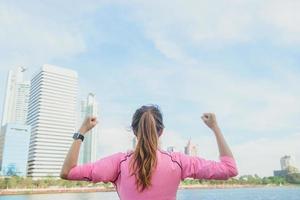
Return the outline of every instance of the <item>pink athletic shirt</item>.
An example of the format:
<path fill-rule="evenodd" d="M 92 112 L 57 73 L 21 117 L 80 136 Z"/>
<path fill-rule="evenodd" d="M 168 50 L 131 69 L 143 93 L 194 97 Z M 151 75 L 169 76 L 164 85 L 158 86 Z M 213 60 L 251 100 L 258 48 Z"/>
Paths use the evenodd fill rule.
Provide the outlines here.
<path fill-rule="evenodd" d="M 200 157 L 188 156 L 182 153 L 177 152 L 169 153 L 161 150 L 157 150 L 157 166 L 152 175 L 150 188 L 146 189 L 142 192 L 138 192 L 136 188 L 135 177 L 131 176 L 131 172 L 129 170 L 129 162 L 133 152 L 123 153 L 117 153 L 99 160 L 95 162 L 76 166 L 70 170 L 67 178 L 70 180 L 82 180 L 96 182 L 112 182 L 115 186 L 118 194 L 121 200 L 171 200 L 175 200 L 177 191 L 180 181 L 186 178 L 203 179 L 216 179 L 225 180 L 238 174 L 236 164 L 233 158 L 226 156 L 221 156 L 219 162 L 216 161 L 206 160 Z"/>

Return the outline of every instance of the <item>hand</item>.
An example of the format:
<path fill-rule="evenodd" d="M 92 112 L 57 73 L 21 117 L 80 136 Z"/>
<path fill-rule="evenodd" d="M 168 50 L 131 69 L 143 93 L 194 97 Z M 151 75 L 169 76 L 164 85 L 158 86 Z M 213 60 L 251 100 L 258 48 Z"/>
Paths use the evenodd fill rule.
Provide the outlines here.
<path fill-rule="evenodd" d="M 84 134 L 86 133 L 94 127 L 95 127 L 98 122 L 96 117 L 86 117 L 83 122 L 80 129 L 79 130 L 80 133 Z"/>
<path fill-rule="evenodd" d="M 207 126 L 213 130 L 215 130 L 219 127 L 218 126 L 215 114 L 213 113 L 204 113 L 202 117 L 201 117 L 204 122 Z"/>

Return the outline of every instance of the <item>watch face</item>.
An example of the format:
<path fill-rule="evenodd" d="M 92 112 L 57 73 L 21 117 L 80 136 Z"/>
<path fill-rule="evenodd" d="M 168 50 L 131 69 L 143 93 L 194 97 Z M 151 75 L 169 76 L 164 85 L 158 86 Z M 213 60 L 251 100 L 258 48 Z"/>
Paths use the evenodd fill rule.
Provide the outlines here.
<path fill-rule="evenodd" d="M 77 139 L 80 134 L 78 133 L 74 133 L 73 138 L 73 139 Z"/>

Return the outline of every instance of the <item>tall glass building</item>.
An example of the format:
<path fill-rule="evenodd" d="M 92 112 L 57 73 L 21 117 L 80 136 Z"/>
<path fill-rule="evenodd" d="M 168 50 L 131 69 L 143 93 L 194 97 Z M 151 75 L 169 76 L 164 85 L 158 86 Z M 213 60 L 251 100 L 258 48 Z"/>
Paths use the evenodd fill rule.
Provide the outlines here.
<path fill-rule="evenodd" d="M 73 140 L 72 137 L 76 127 L 76 107 L 78 88 L 78 76 L 75 71 L 51 65 L 44 65 L 33 77 L 31 80 L 31 85 L 27 120 L 27 124 L 31 126 L 31 133 L 29 150 L 27 175 L 30 177 L 45 177 L 49 176 L 58 177 L 65 157 L 70 146 Z"/>
<path fill-rule="evenodd" d="M 28 152 L 29 147 L 30 135 L 30 126 L 19 124 L 12 123 L 8 123 L 2 127 L 0 138 L 0 167 L 1 175 L 6 176 L 11 176 L 15 175 L 20 176 L 26 176 L 26 172 Z"/>
<path fill-rule="evenodd" d="M 89 133 L 85 134 L 85 138 L 81 148 L 80 150 L 79 159 L 79 163 L 83 163 L 92 162 L 97 160 L 97 146 L 99 134 L 99 130 L 97 125 L 91 131 L 90 129 Z M 95 94 L 91 93 L 89 93 L 86 100 L 81 101 L 81 122 L 83 121 L 85 117 L 89 116 L 93 116 L 98 117 L 98 104 L 96 100 Z"/>
<path fill-rule="evenodd" d="M 30 82 L 25 80 L 24 79 L 24 75 L 26 71 L 26 68 L 20 67 L 19 67 L 14 70 L 9 70 L 6 87 L 5 97 L 4 99 L 3 114 L 2 119 L 1 126 L 5 126 L 7 122 L 8 123 L 14 123 L 25 124 L 26 122 L 27 113 L 29 97 L 30 86 Z"/>

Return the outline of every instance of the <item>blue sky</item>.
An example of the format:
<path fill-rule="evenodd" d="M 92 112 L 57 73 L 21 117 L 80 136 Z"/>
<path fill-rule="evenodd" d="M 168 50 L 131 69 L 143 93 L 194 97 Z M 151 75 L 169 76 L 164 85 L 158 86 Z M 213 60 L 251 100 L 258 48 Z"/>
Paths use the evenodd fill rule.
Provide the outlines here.
<path fill-rule="evenodd" d="M 116 151 L 123 151 L 129 148 L 132 135 L 126 129 L 130 123 L 131 116 L 136 108 L 143 104 L 152 103 L 159 104 L 164 114 L 166 130 L 162 140 L 163 146 L 174 145 L 181 151 L 190 137 L 198 146 L 200 155 L 210 159 L 218 159 L 217 149 L 213 136 L 200 120 L 202 112 L 215 112 L 225 135 L 235 154 L 241 174 L 271 175 L 273 169 L 279 169 L 279 158 L 285 154 L 293 155 L 299 168 L 300 154 L 299 147 L 300 137 L 300 89 L 300 62 L 299 58 L 300 48 L 300 3 L 292 0 L 283 1 L 275 0 L 260 1 L 256 0 L 207 1 L 72 1 L 0 1 L 0 8 L 0 73 L 0 101 L 2 105 L 7 71 L 21 65 L 30 68 L 29 76 L 43 64 L 47 63 L 76 70 L 79 74 L 80 98 L 84 97 L 90 91 L 96 93 L 100 107 L 100 131 L 99 156 L 107 155 Z"/>

